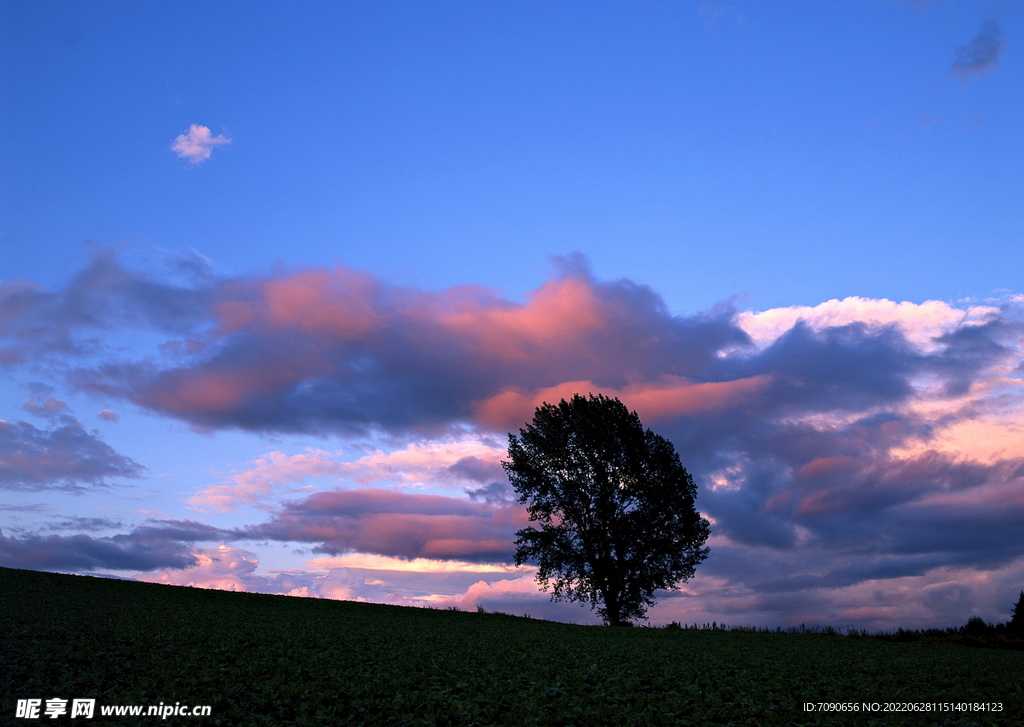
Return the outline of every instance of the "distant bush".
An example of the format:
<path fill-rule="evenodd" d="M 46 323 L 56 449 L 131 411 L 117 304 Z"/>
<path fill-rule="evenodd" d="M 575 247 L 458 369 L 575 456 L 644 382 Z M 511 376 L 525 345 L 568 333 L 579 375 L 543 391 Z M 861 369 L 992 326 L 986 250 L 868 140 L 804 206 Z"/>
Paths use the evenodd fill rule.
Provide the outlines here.
<path fill-rule="evenodd" d="M 850 627 L 845 630 L 845 636 L 849 638 L 872 638 L 886 641 L 906 643 L 921 641 L 953 643 L 966 646 L 1024 650 L 1024 626 L 1017 632 L 1011 623 L 991 624 L 974 615 L 964 626 L 941 629 L 927 629 L 913 630 L 900 627 L 895 631 L 871 632 L 867 630 Z M 718 631 L 760 633 L 811 634 L 825 636 L 843 636 L 844 630 L 831 626 L 809 626 L 802 624 L 785 629 L 781 627 L 731 626 L 720 622 L 684 624 L 673 620 L 661 628 L 673 630 Z"/>

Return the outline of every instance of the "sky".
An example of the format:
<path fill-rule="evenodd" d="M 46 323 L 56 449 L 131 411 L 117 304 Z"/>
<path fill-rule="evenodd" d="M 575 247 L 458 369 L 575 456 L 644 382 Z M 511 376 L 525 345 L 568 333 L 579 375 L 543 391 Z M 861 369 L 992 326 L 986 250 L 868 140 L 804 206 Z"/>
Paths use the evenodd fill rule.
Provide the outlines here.
<path fill-rule="evenodd" d="M 1024 214 L 1023 10 L 1020 3 L 925 0 L 750 2 L 232 3 L 0 2 L 0 565 L 227 589 L 423 606 L 497 610 L 570 622 L 597 623 L 589 608 L 548 600 L 529 565 L 514 567 L 515 531 L 530 524 L 501 467 L 509 439 L 541 403 L 593 392 L 618 397 L 674 446 L 698 485 L 697 507 L 711 524 L 710 554 L 691 580 L 659 595 L 648 622 L 887 629 L 959 626 L 972 616 L 1004 622 L 1024 585 L 1023 290 L 1019 263 Z"/>

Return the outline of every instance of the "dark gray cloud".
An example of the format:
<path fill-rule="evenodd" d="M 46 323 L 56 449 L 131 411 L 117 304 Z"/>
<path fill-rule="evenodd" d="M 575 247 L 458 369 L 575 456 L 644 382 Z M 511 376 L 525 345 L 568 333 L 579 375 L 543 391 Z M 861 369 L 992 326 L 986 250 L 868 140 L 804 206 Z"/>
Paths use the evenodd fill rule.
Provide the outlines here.
<path fill-rule="evenodd" d="M 6 567 L 45 570 L 89 571 L 99 569 L 130 570 L 148 571 L 163 568 L 184 568 L 194 565 L 196 561 L 180 543 L 168 542 L 147 543 L 121 542 L 79 534 L 68 536 L 51 535 L 47 536 L 5 537 L 0 532 L 0 563 Z"/>
<path fill-rule="evenodd" d="M 105 518 L 97 518 L 73 517 L 50 525 L 48 529 L 52 530 L 69 531 L 94 531 L 115 530 L 123 527 L 123 523 Z"/>
<path fill-rule="evenodd" d="M 464 488 L 464 490 L 469 497 L 474 500 L 491 504 L 499 504 L 508 503 L 516 500 L 517 496 L 507 480 L 501 481 L 494 481 L 477 488 Z"/>
<path fill-rule="evenodd" d="M 21 537 L 6 537 L 0 531 L 0 566 L 39 570 L 78 571 L 91 571 L 101 569 L 139 571 L 150 571 L 165 568 L 189 568 L 198 562 L 189 552 L 193 544 L 197 542 L 234 539 L 236 534 L 196 522 L 163 520 L 150 522 L 127 533 L 106 537 L 93 537 L 85 534 L 65 535 L 46 535 L 32 534 Z M 79 529 L 92 529 L 97 523 L 76 519 L 66 524 Z"/>
<path fill-rule="evenodd" d="M 52 292 L 24 279 L 0 280 L 0 365 L 12 365 L 38 361 L 52 355 L 78 356 L 105 352 L 110 348 L 104 334 L 126 328 L 151 328 L 170 333 L 184 333 L 201 324 L 208 311 L 211 286 L 209 274 L 197 260 L 183 259 L 170 262 L 171 273 L 182 280 L 181 285 L 162 282 L 147 274 L 126 269 L 113 249 L 93 251 L 86 265 L 64 288 Z"/>
<path fill-rule="evenodd" d="M 950 74 L 964 80 L 973 75 L 983 76 L 998 65 L 999 58 L 1005 46 L 1004 35 L 995 21 L 984 22 L 979 34 L 963 45 L 954 48 L 954 60 L 949 70 Z"/>
<path fill-rule="evenodd" d="M 39 429 L 25 421 L 6 422 L 0 419 L 0 489 L 17 490 L 80 489 L 84 486 L 101 486 L 113 479 L 140 477 L 144 468 L 132 459 L 118 453 L 95 434 L 88 432 L 73 418 L 65 416 L 62 423 L 51 429 Z"/>
<path fill-rule="evenodd" d="M 498 480 L 505 479 L 505 473 L 499 462 L 487 460 L 474 456 L 468 456 L 462 458 L 448 467 L 447 471 L 457 479 L 466 480 L 482 483 L 486 483 Z"/>

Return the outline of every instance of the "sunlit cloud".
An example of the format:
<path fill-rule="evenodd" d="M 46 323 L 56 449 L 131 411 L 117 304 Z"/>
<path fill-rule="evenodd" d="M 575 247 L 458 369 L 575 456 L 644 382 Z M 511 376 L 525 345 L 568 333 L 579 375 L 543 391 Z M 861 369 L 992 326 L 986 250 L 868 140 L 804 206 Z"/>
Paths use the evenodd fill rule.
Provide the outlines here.
<path fill-rule="evenodd" d="M 250 576 L 255 572 L 259 564 L 259 559 L 254 553 L 240 548 L 230 547 L 223 544 L 216 548 L 193 550 L 190 555 L 194 562 L 188 569 L 165 570 L 136 576 L 136 580 L 176 585 L 234 591 L 244 591 L 251 590 Z"/>
<path fill-rule="evenodd" d="M 227 483 L 208 487 L 186 499 L 186 503 L 198 510 L 228 512 L 236 509 L 240 506 L 261 503 L 280 493 L 287 485 L 304 482 L 307 478 L 336 477 L 344 475 L 344 464 L 335 460 L 331 453 L 321 450 L 309 449 L 304 454 L 288 455 L 278 451 L 270 452 L 256 459 L 250 467 L 226 477 Z"/>
<path fill-rule="evenodd" d="M 875 330 L 888 326 L 897 328 L 907 341 L 922 351 L 931 352 L 941 348 L 940 338 L 961 326 L 980 323 L 998 316 L 1001 310 L 994 306 L 971 306 L 965 309 L 957 308 L 944 301 L 927 301 L 923 303 L 896 302 L 885 299 L 870 299 L 853 296 L 840 300 L 835 299 L 813 306 L 791 306 L 756 312 L 752 311 L 742 312 L 736 316 L 737 324 L 748 334 L 758 347 L 765 348 L 801 322 L 818 331 L 828 328 L 859 325 Z"/>
<path fill-rule="evenodd" d="M 619 398 L 631 409 L 636 409 L 644 420 L 658 421 L 683 416 L 697 416 L 746 404 L 770 383 L 770 375 L 761 375 L 723 382 L 693 382 L 682 377 L 667 375 L 656 381 L 631 384 L 621 388 L 601 386 L 590 381 L 572 381 L 531 391 L 520 388 L 512 388 L 476 404 L 474 408 L 478 421 L 494 429 L 514 429 L 531 418 L 535 409 L 545 402 L 557 402 L 577 394 L 602 393 L 607 396 Z"/>
<path fill-rule="evenodd" d="M 345 465 L 346 474 L 358 484 L 395 485 L 406 487 L 420 487 L 450 485 L 461 486 L 469 483 L 484 484 L 505 477 L 500 461 L 505 458 L 507 443 L 493 438 L 470 436 L 454 440 L 414 442 L 391 452 L 378 450 Z"/>
<path fill-rule="evenodd" d="M 536 603 L 542 603 L 551 596 L 539 588 L 532 575 L 526 575 L 513 579 L 505 579 L 491 582 L 479 581 L 468 588 L 464 593 L 453 596 L 437 596 L 430 600 L 440 606 L 455 606 L 463 610 L 469 610 L 477 606 L 485 606 L 491 601 L 512 599 L 520 601 L 525 600 Z"/>
<path fill-rule="evenodd" d="M 412 442 L 389 453 L 379 449 L 353 460 L 347 460 L 345 453 L 311 449 L 292 456 L 275 450 L 258 458 L 248 467 L 226 477 L 227 482 L 205 488 L 186 500 L 189 505 L 203 511 L 232 511 L 243 505 L 263 503 L 279 495 L 291 485 L 304 483 L 307 479 L 326 478 L 377 487 L 446 488 L 488 484 L 506 478 L 500 463 L 506 449 L 491 438 L 470 436 L 439 441 Z"/>
<path fill-rule="evenodd" d="M 533 572 L 535 568 L 505 564 L 476 563 L 453 560 L 440 560 L 420 558 L 406 559 L 369 554 L 354 553 L 345 556 L 316 558 L 306 561 L 307 566 L 314 569 L 327 570 L 335 568 L 426 573 L 511 573 L 525 571 Z"/>

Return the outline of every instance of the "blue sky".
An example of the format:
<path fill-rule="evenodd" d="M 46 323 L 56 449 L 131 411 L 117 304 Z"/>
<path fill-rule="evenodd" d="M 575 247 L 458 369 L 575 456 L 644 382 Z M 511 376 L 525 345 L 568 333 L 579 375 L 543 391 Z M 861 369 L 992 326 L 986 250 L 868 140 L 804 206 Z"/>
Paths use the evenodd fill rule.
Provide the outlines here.
<path fill-rule="evenodd" d="M 890 1 L 883 2 L 496 3 L 0 3 L 0 270 L 6 376 L 0 396 L 8 431 L 0 475 L 13 509 L 0 512 L 9 565 L 205 581 L 214 585 L 408 602 L 519 598 L 538 614 L 545 601 L 494 564 L 497 550 L 408 550 L 347 530 L 349 547 L 297 539 L 296 512 L 316 512 L 317 493 L 343 498 L 345 514 L 374 531 L 353 490 L 450 498 L 408 501 L 423 516 L 478 518 L 480 543 L 500 539 L 503 506 L 466 493 L 499 480 L 501 441 L 531 404 L 585 385 L 618 395 L 671 437 L 708 493 L 703 503 L 722 537 L 687 598 L 669 601 L 660 614 L 775 624 L 840 618 L 869 628 L 1005 617 L 1024 571 L 1011 545 L 1024 520 L 1006 523 L 1005 542 L 973 545 L 976 558 L 923 545 L 929 514 L 955 492 L 1006 509 L 1020 494 L 1011 440 L 1017 428 L 1018 259 L 1024 197 L 1019 2 Z M 860 552 L 839 535 L 894 512 L 910 534 L 903 550 Z M 310 566 L 317 557 L 409 557 L 430 552 L 420 569 L 365 576 L 352 559 Z M 754 576 L 769 561 L 827 586 L 771 584 L 773 598 Z M 43 553 L 45 542 L 88 533 L 101 557 Z M 922 594 L 918 611 L 864 595 L 897 583 Z M 905 427 L 857 450 L 852 427 L 884 429 L 881 416 Z M 829 471 L 860 483 L 857 495 L 806 483 Z M 126 570 L 131 547 L 165 555 Z M 171 522 L 196 522 L 215 531 L 152 531 Z M 823 391 L 812 406 L 781 380 Z M 237 555 L 235 571 L 207 554 L 222 546 Z M 171 149 L 191 128 L 193 148 L 192 156 Z M 436 564 L 490 562 L 491 572 Z M 738 584 L 762 599 L 729 600 Z M 887 557 L 918 559 L 888 571 Z M 469 587 L 504 579 L 505 591 Z M 577 324 L 594 335 L 574 340 Z"/>
<path fill-rule="evenodd" d="M 661 290 L 675 309 L 692 310 L 740 293 L 764 307 L 855 295 L 909 299 L 979 296 L 1016 285 L 1005 260 L 1021 224 L 1019 68 L 1009 41 L 992 69 L 960 77 L 950 73 L 956 47 L 965 45 L 993 20 L 1008 38 L 1021 19 L 1018 6 L 977 3 L 804 3 L 772 7 L 697 3 L 593 4 L 447 3 L 429 9 L 419 4 L 285 4 L 259 3 L 170 6 L 116 3 L 5 4 L 4 237 L 16 240 L 4 253 L 18 273 L 52 281 L 85 238 L 175 249 L 194 247 L 230 273 L 248 271 L 280 260 L 294 266 L 337 261 L 431 288 L 473 282 L 521 293 L 545 277 L 548 255 L 582 249 L 602 277 L 627 276 Z M 233 140 L 200 170 L 168 162 L 167 142 L 196 122 Z"/>

